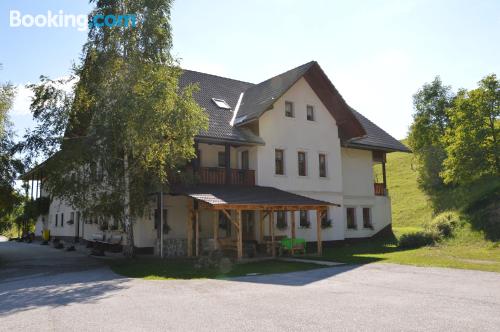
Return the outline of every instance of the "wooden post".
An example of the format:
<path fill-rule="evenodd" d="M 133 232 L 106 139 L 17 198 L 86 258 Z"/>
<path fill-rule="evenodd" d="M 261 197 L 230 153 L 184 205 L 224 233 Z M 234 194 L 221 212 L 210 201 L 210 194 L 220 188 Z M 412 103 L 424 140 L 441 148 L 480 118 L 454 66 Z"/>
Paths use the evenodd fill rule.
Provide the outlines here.
<path fill-rule="evenodd" d="M 231 184 L 231 165 L 230 150 L 230 146 L 229 144 L 225 144 L 225 184 Z"/>
<path fill-rule="evenodd" d="M 272 256 L 275 257 L 276 255 L 275 247 L 274 228 L 274 211 L 270 211 L 270 216 L 269 220 L 270 224 L 271 244 Z"/>
<path fill-rule="evenodd" d="M 219 228 L 219 223 L 218 216 L 219 212 L 216 210 L 214 210 L 213 223 L 214 230 L 213 228 L 214 236 L 213 235 L 214 240 L 214 250 L 217 250 L 219 246 L 218 247 L 218 242 L 219 234 L 218 236 Z"/>
<path fill-rule="evenodd" d="M 243 250 L 242 231 L 242 225 L 241 210 L 236 210 L 236 222 L 238 230 L 237 237 L 237 250 L 238 260 L 241 260 L 243 256 Z"/>
<path fill-rule="evenodd" d="M 385 157 L 382 161 L 382 167 L 383 183 L 384 191 L 386 190 L 387 186 L 386 170 L 385 159 Z"/>
<path fill-rule="evenodd" d="M 292 243 L 291 250 L 291 254 L 294 255 L 294 241 L 296 236 L 295 221 L 295 212 L 293 209 L 291 212 L 291 233 Z"/>
<path fill-rule="evenodd" d="M 195 215 L 195 255 L 198 257 L 200 253 L 200 247 L 199 249 L 200 244 L 199 237 L 199 208 L 196 208 Z"/>
<path fill-rule="evenodd" d="M 321 222 L 322 210 L 318 209 L 317 211 L 316 209 L 317 221 L 317 253 L 318 255 L 322 255 L 322 241 L 321 236 L 322 238 Z"/>
<path fill-rule="evenodd" d="M 264 222 L 265 214 L 263 210 L 259 211 L 259 243 L 263 243 L 264 239 Z"/>
<path fill-rule="evenodd" d="M 187 253 L 188 257 L 192 257 L 193 253 L 192 237 L 193 237 L 192 231 L 193 229 L 193 209 L 192 204 L 193 206 L 192 199 L 188 197 L 188 204 L 187 202 L 188 207 L 188 211 L 187 216 L 188 216 L 187 221 Z"/>

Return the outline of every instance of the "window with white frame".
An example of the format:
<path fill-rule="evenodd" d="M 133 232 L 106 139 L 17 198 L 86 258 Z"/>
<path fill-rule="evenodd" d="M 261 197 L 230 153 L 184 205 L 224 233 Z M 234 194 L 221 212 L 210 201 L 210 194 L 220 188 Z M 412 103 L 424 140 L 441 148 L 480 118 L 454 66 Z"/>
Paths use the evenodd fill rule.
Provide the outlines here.
<path fill-rule="evenodd" d="M 366 228 L 373 228 L 372 221 L 371 210 L 372 209 L 368 207 L 364 207 L 363 210 L 363 227 Z"/>
<path fill-rule="evenodd" d="M 356 220 L 356 209 L 353 207 L 347 207 L 346 209 L 346 213 L 347 229 L 357 229 Z"/>
<path fill-rule="evenodd" d="M 289 101 L 285 101 L 285 116 L 288 117 L 293 118 L 295 116 L 294 113 L 294 105 L 293 103 Z"/>
<path fill-rule="evenodd" d="M 306 110 L 306 117 L 308 121 L 315 121 L 314 107 L 310 105 L 307 105 Z"/>
<path fill-rule="evenodd" d="M 306 176 L 307 174 L 307 158 L 306 152 L 300 151 L 298 153 L 298 175 L 301 176 Z"/>
<path fill-rule="evenodd" d="M 326 155 L 327 154 L 321 153 L 319 155 L 319 177 L 327 177 L 326 162 Z"/>
<path fill-rule="evenodd" d="M 284 175 L 284 150 L 280 149 L 276 149 L 275 152 L 275 174 L 280 175 Z"/>

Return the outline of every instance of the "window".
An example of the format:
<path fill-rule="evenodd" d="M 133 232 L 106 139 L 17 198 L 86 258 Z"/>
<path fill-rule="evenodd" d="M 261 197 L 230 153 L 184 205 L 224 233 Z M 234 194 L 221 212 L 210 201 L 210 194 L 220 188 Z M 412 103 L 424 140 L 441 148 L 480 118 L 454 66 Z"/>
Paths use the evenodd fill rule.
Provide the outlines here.
<path fill-rule="evenodd" d="M 58 224 L 58 214 L 56 214 L 55 217 L 55 225 L 57 228 Z"/>
<path fill-rule="evenodd" d="M 232 236 L 231 235 L 231 223 L 230 221 L 225 214 L 221 211 L 219 211 L 218 219 L 219 221 L 219 227 L 220 229 L 224 229 L 226 232 L 226 237 Z"/>
<path fill-rule="evenodd" d="M 319 176 L 322 177 L 326 177 L 326 155 L 321 153 L 319 155 Z"/>
<path fill-rule="evenodd" d="M 293 103 L 288 101 L 285 101 L 285 116 L 288 117 L 293 118 L 294 116 L 294 112 Z"/>
<path fill-rule="evenodd" d="M 221 167 L 225 167 L 226 165 L 226 163 L 225 152 L 218 152 L 218 166 Z"/>
<path fill-rule="evenodd" d="M 306 176 L 306 153 L 304 152 L 298 152 L 298 175 L 301 176 Z"/>
<path fill-rule="evenodd" d="M 275 152 L 275 174 L 280 175 L 284 175 L 284 150 L 276 149 Z"/>
<path fill-rule="evenodd" d="M 371 218 L 371 208 L 365 208 L 367 207 L 363 208 L 363 227 L 366 228 L 373 228 Z"/>
<path fill-rule="evenodd" d="M 74 216 L 74 212 L 71 212 L 70 215 L 70 220 L 72 220 L 74 222 L 75 221 Z"/>
<path fill-rule="evenodd" d="M 313 121 L 315 120 L 314 111 L 314 107 L 310 105 L 307 105 L 306 109 L 307 119 L 309 121 Z"/>
<path fill-rule="evenodd" d="M 227 109 L 231 109 L 231 108 L 227 103 L 226 101 L 222 99 L 212 98 L 212 101 L 220 108 Z"/>
<path fill-rule="evenodd" d="M 277 211 L 276 214 L 276 225 L 278 229 L 285 229 L 287 226 L 287 217 L 286 219 L 287 214 L 286 211 Z"/>
<path fill-rule="evenodd" d="M 350 229 L 357 229 L 356 222 L 356 217 L 355 208 L 349 207 L 346 210 L 347 224 L 347 228 Z"/>
<path fill-rule="evenodd" d="M 246 151 L 242 151 L 241 156 L 241 168 L 245 170 L 248 170 L 249 168 L 249 152 L 247 149 Z"/>
<path fill-rule="evenodd" d="M 161 216 L 160 215 L 160 209 L 155 209 L 154 212 L 154 229 L 159 230 L 160 226 L 161 226 L 160 221 Z M 168 228 L 167 219 L 168 212 L 167 209 L 163 209 L 163 232 L 166 233 L 168 232 Z"/>
<path fill-rule="evenodd" d="M 300 227 L 306 228 L 310 227 L 309 215 L 307 210 L 301 210 L 300 212 L 299 223 Z"/>
<path fill-rule="evenodd" d="M 64 213 L 61 213 L 61 221 L 60 219 L 61 223 L 61 227 L 65 226 L 64 225 Z"/>

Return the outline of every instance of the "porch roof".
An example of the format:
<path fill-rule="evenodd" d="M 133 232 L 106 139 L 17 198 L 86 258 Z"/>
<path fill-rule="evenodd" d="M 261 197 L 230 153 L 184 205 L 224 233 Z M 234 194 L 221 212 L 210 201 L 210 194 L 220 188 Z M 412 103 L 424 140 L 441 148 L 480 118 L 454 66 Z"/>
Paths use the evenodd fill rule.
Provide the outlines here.
<path fill-rule="evenodd" d="M 338 204 L 314 199 L 282 190 L 273 187 L 234 185 L 198 185 L 194 186 L 186 187 L 174 189 L 174 194 L 190 196 L 211 209 L 238 209 L 261 210 L 302 210 L 323 209 L 328 206 L 341 206 Z"/>

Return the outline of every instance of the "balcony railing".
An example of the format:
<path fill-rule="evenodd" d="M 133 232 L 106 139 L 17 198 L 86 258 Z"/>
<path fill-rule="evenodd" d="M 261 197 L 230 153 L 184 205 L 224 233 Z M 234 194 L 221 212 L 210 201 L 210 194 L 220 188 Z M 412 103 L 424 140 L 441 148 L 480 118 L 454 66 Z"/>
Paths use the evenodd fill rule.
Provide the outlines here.
<path fill-rule="evenodd" d="M 255 170 L 230 169 L 230 175 L 229 179 L 230 183 L 227 183 L 226 178 L 226 168 L 210 167 L 199 167 L 198 174 L 200 183 L 205 184 L 225 184 L 248 185 L 255 185 Z"/>
<path fill-rule="evenodd" d="M 387 196 L 387 192 L 386 188 L 385 188 L 383 183 L 374 183 L 374 192 L 376 196 Z"/>

